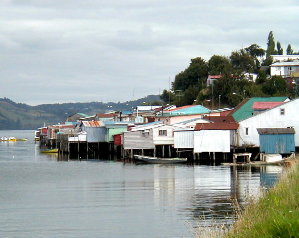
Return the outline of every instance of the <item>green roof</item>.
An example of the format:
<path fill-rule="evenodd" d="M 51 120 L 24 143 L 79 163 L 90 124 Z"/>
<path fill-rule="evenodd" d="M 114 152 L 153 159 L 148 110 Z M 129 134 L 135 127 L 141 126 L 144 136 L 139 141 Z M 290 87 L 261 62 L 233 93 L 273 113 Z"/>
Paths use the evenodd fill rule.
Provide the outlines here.
<path fill-rule="evenodd" d="M 255 97 L 242 102 L 242 103 L 238 105 L 232 114 L 233 118 L 238 122 L 246 119 L 252 116 L 253 116 L 253 109 L 252 107 L 254 102 L 283 102 L 289 98 L 287 97 Z"/>

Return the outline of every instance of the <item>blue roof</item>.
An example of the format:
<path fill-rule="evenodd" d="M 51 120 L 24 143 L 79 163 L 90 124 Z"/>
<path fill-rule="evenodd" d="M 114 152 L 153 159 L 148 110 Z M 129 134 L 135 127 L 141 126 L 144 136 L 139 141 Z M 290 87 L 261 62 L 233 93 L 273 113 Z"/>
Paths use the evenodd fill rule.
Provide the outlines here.
<path fill-rule="evenodd" d="M 194 105 L 196 106 L 192 106 L 176 110 L 168 112 L 165 112 L 165 114 L 167 114 L 171 116 L 188 115 L 200 114 L 209 113 L 210 111 L 209 109 L 201 105 Z"/>
<path fill-rule="evenodd" d="M 132 111 L 126 110 L 127 111 L 122 111 L 123 116 L 124 115 L 129 115 L 134 113 Z"/>

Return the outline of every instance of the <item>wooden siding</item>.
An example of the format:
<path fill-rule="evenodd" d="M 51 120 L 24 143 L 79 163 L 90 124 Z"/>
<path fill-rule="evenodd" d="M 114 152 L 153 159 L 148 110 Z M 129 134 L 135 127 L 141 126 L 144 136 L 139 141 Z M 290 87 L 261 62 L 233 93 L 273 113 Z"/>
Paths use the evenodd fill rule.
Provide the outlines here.
<path fill-rule="evenodd" d="M 123 139 L 123 143 L 124 149 L 154 149 L 155 147 L 154 143 L 153 142 L 153 134 L 152 130 L 150 130 L 146 132 L 142 131 L 136 131 L 124 132 Z"/>

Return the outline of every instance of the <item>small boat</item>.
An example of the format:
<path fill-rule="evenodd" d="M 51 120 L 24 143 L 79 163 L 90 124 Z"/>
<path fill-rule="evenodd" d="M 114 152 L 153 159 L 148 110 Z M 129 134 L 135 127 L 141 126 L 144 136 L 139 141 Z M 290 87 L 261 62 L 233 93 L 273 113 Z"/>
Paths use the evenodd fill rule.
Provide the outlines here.
<path fill-rule="evenodd" d="M 58 153 L 58 148 L 56 148 L 52 149 L 42 150 L 39 152 L 44 153 Z"/>
<path fill-rule="evenodd" d="M 14 137 L 7 137 L 9 138 L 5 137 L 1 137 L 0 140 L 1 141 L 3 141 L 14 142 L 18 140 Z"/>
<path fill-rule="evenodd" d="M 29 139 L 25 138 L 16 138 L 16 141 L 27 141 Z"/>
<path fill-rule="evenodd" d="M 147 163 L 165 164 L 183 163 L 185 163 L 187 162 L 187 158 L 163 158 L 147 156 L 138 155 L 134 155 L 134 158 L 139 161 L 141 161 Z"/>

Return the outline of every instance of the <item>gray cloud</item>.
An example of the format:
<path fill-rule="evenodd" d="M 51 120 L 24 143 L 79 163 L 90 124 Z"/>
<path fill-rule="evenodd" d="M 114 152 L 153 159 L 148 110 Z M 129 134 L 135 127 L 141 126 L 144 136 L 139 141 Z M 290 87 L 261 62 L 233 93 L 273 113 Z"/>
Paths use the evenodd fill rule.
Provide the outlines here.
<path fill-rule="evenodd" d="M 122 101 L 134 99 L 150 94 L 157 94 L 169 86 L 169 80 L 173 80 L 174 76 L 188 66 L 191 58 L 201 56 L 207 60 L 214 54 L 229 55 L 231 51 L 256 43 L 265 48 L 268 32 L 274 31 L 275 39 L 281 42 L 284 48 L 290 43 L 296 51 L 299 51 L 298 39 L 299 35 L 297 28 L 299 5 L 296 0 L 236 1 L 229 0 L 199 1 L 166 0 L 162 1 L 128 0 L 124 1 L 108 0 L 1 0 L 0 5 L 0 32 L 1 94 L 16 101 L 33 104 L 57 102 L 100 101 Z"/>

